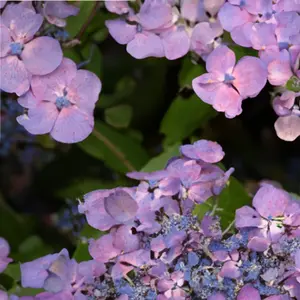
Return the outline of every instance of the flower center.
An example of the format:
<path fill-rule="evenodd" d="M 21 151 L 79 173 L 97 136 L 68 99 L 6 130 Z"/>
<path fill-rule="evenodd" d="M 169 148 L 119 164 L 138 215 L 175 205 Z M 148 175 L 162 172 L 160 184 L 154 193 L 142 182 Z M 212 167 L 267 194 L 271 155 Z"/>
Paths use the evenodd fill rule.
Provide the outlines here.
<path fill-rule="evenodd" d="M 58 97 L 57 96 L 56 101 L 55 103 L 58 109 L 58 110 L 62 110 L 62 108 L 71 106 L 71 102 L 65 97 L 67 96 L 61 96 L 63 97 Z"/>
<path fill-rule="evenodd" d="M 230 74 L 227 74 L 226 72 L 224 80 L 225 83 L 229 83 L 233 81 L 235 78 L 235 77 Z"/>
<path fill-rule="evenodd" d="M 240 3 L 240 7 L 242 7 L 246 5 L 246 1 L 245 0 L 241 0 Z"/>
<path fill-rule="evenodd" d="M 10 44 L 11 54 L 14 55 L 20 55 L 22 52 L 24 48 L 24 47 L 21 43 L 15 42 L 17 43 L 12 43 Z"/>
<path fill-rule="evenodd" d="M 136 29 L 138 33 L 141 33 L 143 30 L 142 26 L 139 24 L 137 24 L 137 28 Z"/>
<path fill-rule="evenodd" d="M 279 42 L 278 45 L 280 50 L 287 49 L 289 48 L 289 43 L 285 42 Z"/>

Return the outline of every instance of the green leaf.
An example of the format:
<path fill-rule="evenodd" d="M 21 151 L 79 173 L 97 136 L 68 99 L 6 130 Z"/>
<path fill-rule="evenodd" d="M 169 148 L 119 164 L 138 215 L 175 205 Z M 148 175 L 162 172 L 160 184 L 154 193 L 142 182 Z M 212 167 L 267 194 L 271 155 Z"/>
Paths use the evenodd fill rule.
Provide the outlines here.
<path fill-rule="evenodd" d="M 172 103 L 164 117 L 161 124 L 160 132 L 166 135 L 164 144 L 169 145 L 178 142 L 192 134 L 195 129 L 203 127 L 207 121 L 216 115 L 215 110 L 209 105 L 205 103 L 194 94 L 189 99 L 185 99 L 180 96 L 175 99 Z"/>
<path fill-rule="evenodd" d="M 190 58 L 186 57 L 183 62 L 183 64 L 181 70 L 179 74 L 179 81 L 180 87 L 187 86 L 192 86 L 192 80 L 197 77 L 205 73 L 206 71 L 204 66 L 202 65 L 197 65 L 192 62 Z"/>
<path fill-rule="evenodd" d="M 83 68 L 90 71 L 94 73 L 100 78 L 102 77 L 102 55 L 99 48 L 96 44 L 91 43 L 87 43 L 83 49 L 82 48 L 81 52 L 82 55 L 85 60 L 86 61 L 82 62 L 84 65 Z"/>
<path fill-rule="evenodd" d="M 242 184 L 235 178 L 231 176 L 229 182 L 229 183 L 226 187 L 218 197 L 218 201 L 219 205 L 218 206 L 223 210 L 219 212 L 221 219 L 221 223 L 224 228 L 228 226 L 235 218 L 235 211 L 242 206 L 251 204 L 251 198 L 246 191 Z"/>
<path fill-rule="evenodd" d="M 108 166 L 117 171 L 125 173 L 129 171 L 138 170 L 148 161 L 148 155 L 144 148 L 135 140 L 130 137 L 123 134 L 101 122 L 96 122 L 93 133 L 83 142 L 76 144 L 93 157 L 103 160 Z"/>
<path fill-rule="evenodd" d="M 80 10 L 77 16 L 72 16 L 68 17 L 67 22 L 66 31 L 69 33 L 70 37 L 74 38 L 79 32 L 83 25 L 88 19 L 93 9 L 96 2 L 97 1 L 80 1 Z"/>
<path fill-rule="evenodd" d="M 179 150 L 180 144 L 177 143 L 172 146 L 166 148 L 164 152 L 157 156 L 151 159 L 141 170 L 143 172 L 151 172 L 161 170 L 164 168 L 167 163 L 168 160 L 173 157 L 179 155 Z"/>
<path fill-rule="evenodd" d="M 105 110 L 105 119 L 108 124 L 116 128 L 127 128 L 129 125 L 132 118 L 132 107 L 128 105 L 122 104 L 124 105 L 120 105 L 109 108 Z"/>
<path fill-rule="evenodd" d="M 54 250 L 48 245 L 46 245 L 40 237 L 35 235 L 31 235 L 33 236 L 30 236 L 19 245 L 18 253 L 14 256 L 16 260 L 24 262 L 33 260 L 40 257 L 44 256 L 52 252 Z"/>
<path fill-rule="evenodd" d="M 288 81 L 286 85 L 286 89 L 288 89 L 289 90 L 297 93 L 300 92 L 300 79 L 296 76 L 292 76 Z"/>
<path fill-rule="evenodd" d="M 88 239 L 97 239 L 105 233 L 93 228 L 87 224 L 86 224 L 81 232 L 80 237 L 84 237 L 78 242 L 77 247 L 73 255 L 73 257 L 77 262 L 86 261 L 91 259 L 91 257 L 88 250 Z"/>
<path fill-rule="evenodd" d="M 247 56 L 251 56 L 258 57 L 258 51 L 254 49 L 250 48 L 247 48 L 236 45 L 231 45 L 233 46 L 229 46 L 230 49 L 234 51 L 236 58 L 237 63 L 242 57 Z"/>
<path fill-rule="evenodd" d="M 77 64 L 80 63 L 81 59 L 81 57 L 80 53 L 78 49 L 78 47 L 75 47 L 71 48 L 67 48 L 63 50 L 64 56 L 64 57 L 68 58 L 72 60 Z"/>
<path fill-rule="evenodd" d="M 18 214 L 6 203 L 0 193 L 0 236 L 5 238 L 9 243 L 13 252 L 17 251 L 20 244 L 29 234 L 33 230 L 34 224 L 34 220 L 31 219 Z"/>

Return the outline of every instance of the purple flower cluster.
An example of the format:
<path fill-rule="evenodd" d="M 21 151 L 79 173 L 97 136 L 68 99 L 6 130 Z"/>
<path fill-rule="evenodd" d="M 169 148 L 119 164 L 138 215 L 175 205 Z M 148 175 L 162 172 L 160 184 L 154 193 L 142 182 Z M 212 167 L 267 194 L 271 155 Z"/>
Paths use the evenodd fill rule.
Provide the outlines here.
<path fill-rule="evenodd" d="M 300 205 L 286 192 L 269 184 L 263 184 L 254 197 L 252 207 L 244 206 L 236 211 L 235 225 L 237 229 L 236 233 L 222 232 L 219 217 L 215 215 L 216 209 L 208 213 L 200 220 L 193 213 L 196 203 L 201 203 L 219 194 L 224 187 L 232 170 L 224 172 L 212 163 L 218 163 L 224 156 L 222 149 L 217 143 L 201 140 L 191 145 L 181 146 L 181 156 L 172 158 L 163 170 L 150 173 L 130 173 L 129 177 L 141 179 L 140 184 L 135 187 L 93 191 L 84 196 L 84 202 L 79 204 L 79 211 L 85 214 L 88 222 L 92 227 L 107 232 L 98 239 L 89 241 L 89 252 L 93 259 L 79 263 L 69 257 L 67 250 L 63 249 L 60 253 L 48 255 L 30 262 L 21 264 L 21 283 L 23 287 L 41 288 L 46 291 L 30 297 L 9 296 L 0 290 L 0 299 L 11 300 L 76 300 L 109 299 L 127 300 L 132 299 L 165 300 L 204 299 L 215 300 L 236 299 L 240 300 L 253 299 L 281 300 L 300 299 Z M 4 269 L 11 260 L 7 258 L 9 250 L 6 241 L 0 240 L 0 268 Z"/>
<path fill-rule="evenodd" d="M 119 44 L 127 44 L 127 52 L 137 59 L 149 57 L 165 57 L 171 60 L 179 58 L 192 51 L 204 59 L 206 63 L 207 73 L 194 79 L 192 85 L 195 92 L 201 100 L 213 106 L 215 110 L 225 113 L 227 118 L 233 118 L 242 113 L 242 101 L 248 98 L 256 97 L 263 88 L 268 80 L 271 85 L 281 87 L 279 96 L 274 99 L 274 108 L 279 117 L 275 124 L 276 133 L 282 140 L 293 141 L 300 135 L 299 104 L 297 99 L 300 91 L 300 75 L 299 70 L 300 48 L 300 5 L 298 0 L 196 0 L 192 1 L 188 0 L 175 1 L 171 0 L 145 0 L 137 12 L 124 1 L 112 2 L 106 0 L 106 6 L 109 11 L 118 14 L 120 18 L 107 21 L 106 25 L 110 33 Z M 259 57 L 245 56 L 236 64 L 235 53 L 226 46 L 232 44 L 222 35 L 225 31 L 229 32 L 234 44 L 247 48 L 251 48 L 257 51 Z M 284 88 L 287 82 L 292 79 L 297 92 L 291 93 Z"/>
<path fill-rule="evenodd" d="M 6 1 L 1 1 L 2 12 L 0 22 L 1 45 L 0 62 L 1 67 L 0 78 L 0 89 L 8 93 L 15 93 L 19 96 L 18 103 L 26 109 L 26 113 L 18 117 L 17 121 L 28 131 L 32 134 L 41 134 L 50 133 L 51 137 L 59 142 L 72 143 L 82 141 L 92 132 L 94 124 L 93 111 L 101 89 L 101 83 L 97 76 L 87 70 L 77 70 L 76 64 L 69 59 L 63 58 L 63 53 L 59 41 L 49 36 L 41 36 L 43 29 L 44 17 L 49 23 L 62 27 L 66 25 L 65 17 L 78 14 L 78 8 L 61 1 L 45 1 L 45 3 L 38 3 L 35 8 L 29 0 L 16 4 L 6 4 Z"/>

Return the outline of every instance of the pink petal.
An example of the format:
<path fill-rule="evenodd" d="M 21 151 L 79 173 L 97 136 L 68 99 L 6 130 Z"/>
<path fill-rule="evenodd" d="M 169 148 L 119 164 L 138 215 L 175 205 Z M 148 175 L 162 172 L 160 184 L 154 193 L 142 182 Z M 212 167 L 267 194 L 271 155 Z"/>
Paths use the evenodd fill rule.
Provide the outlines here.
<path fill-rule="evenodd" d="M 293 74 L 290 64 L 290 60 L 289 59 L 287 60 L 275 60 L 271 62 L 268 66 L 268 70 L 269 76 L 268 74 L 268 79 L 271 84 L 275 86 L 285 85 L 290 78 Z"/>
<path fill-rule="evenodd" d="M 36 106 L 42 102 L 36 98 L 32 93 L 30 89 L 27 93 L 18 98 L 18 103 L 25 108 L 33 108 L 38 107 Z"/>
<path fill-rule="evenodd" d="M 183 155 L 189 158 L 194 159 L 200 159 L 206 162 L 210 163 L 214 163 L 218 162 L 222 160 L 225 154 L 222 149 L 222 148 L 218 143 L 206 140 L 201 140 L 196 142 L 192 145 L 184 145 L 180 147 L 180 150 Z"/>
<path fill-rule="evenodd" d="M 249 242 L 247 246 L 250 249 L 254 251 L 261 252 L 263 252 L 268 249 L 270 245 L 270 241 L 264 238 L 257 237 L 253 237 Z"/>
<path fill-rule="evenodd" d="M 59 66 L 62 61 L 63 55 L 59 42 L 51 37 L 43 36 L 44 37 L 39 37 L 26 44 L 24 49 L 21 55 L 21 57 L 28 71 L 29 71 L 34 75 L 44 75 L 48 74 L 52 72 Z"/>
<path fill-rule="evenodd" d="M 238 295 L 237 296 L 237 300 L 250 300 L 248 299 L 255 300 L 261 300 L 260 294 L 259 294 L 258 290 L 253 287 L 249 284 L 243 286 L 241 290 L 240 290 Z"/>
<path fill-rule="evenodd" d="M 10 4 L 6 6 L 1 16 L 1 21 L 5 26 L 11 30 L 12 37 L 16 41 L 22 42 L 26 42 L 30 40 L 39 29 L 41 26 L 43 21 L 43 17 L 39 14 L 37 14 L 32 10 L 26 7 L 21 3 L 17 4 Z"/>
<path fill-rule="evenodd" d="M 214 109 L 215 109 L 220 112 L 225 112 L 226 117 L 229 118 L 233 118 L 238 115 L 241 114 L 242 110 L 241 106 L 242 100 L 240 96 L 236 91 L 236 90 L 226 84 L 222 84 L 216 91 L 216 96 L 215 100 L 213 104 Z"/>
<path fill-rule="evenodd" d="M 132 229 L 131 231 L 132 226 L 124 225 L 118 228 L 116 232 L 114 242 L 113 241 L 114 247 L 115 247 L 121 250 L 121 251 L 128 252 L 134 251 L 139 249 L 140 243 L 139 236 L 135 234 L 136 235 L 132 234 Z"/>
<path fill-rule="evenodd" d="M 211 73 L 215 73 L 219 75 L 231 74 L 234 67 L 236 61 L 234 52 L 226 46 L 220 46 L 214 50 L 208 57 L 206 63 L 206 67 L 207 71 Z"/>
<path fill-rule="evenodd" d="M 128 43 L 127 48 L 127 52 L 137 59 L 142 59 L 148 57 L 163 57 L 164 55 L 164 50 L 162 41 L 160 37 L 152 33 L 148 32 L 141 32 L 143 33 L 138 33 L 136 34 L 134 39 Z"/>
<path fill-rule="evenodd" d="M 198 21 L 208 21 L 208 15 L 207 17 L 205 10 L 204 3 L 205 2 L 196 0 L 196 1 L 187 0 L 184 0 L 180 1 L 181 6 L 180 8 L 181 16 L 185 19 L 189 20 L 190 22 L 194 23 Z"/>
<path fill-rule="evenodd" d="M 102 236 L 97 240 L 92 240 L 89 245 L 89 252 L 90 254 L 96 261 L 105 263 L 109 261 L 111 259 L 117 256 L 121 253 L 121 250 L 115 247 L 114 248 L 113 242 L 114 238 L 111 234 L 107 234 Z"/>
<path fill-rule="evenodd" d="M 188 53 L 190 46 L 190 39 L 184 27 L 174 27 L 169 31 L 162 35 L 162 43 L 165 51 L 165 55 L 167 59 L 172 60 L 177 59 L 183 56 Z"/>
<path fill-rule="evenodd" d="M 285 91 L 279 98 L 279 96 L 274 98 L 273 102 L 273 106 L 274 110 L 278 116 L 286 116 L 291 114 L 291 108 L 293 107 L 295 100 L 295 93 L 291 91 Z"/>
<path fill-rule="evenodd" d="M 57 118 L 59 113 L 56 107 L 53 103 L 47 102 L 42 102 L 34 108 L 29 109 L 28 115 L 22 115 L 17 118 L 18 123 L 25 127 L 26 130 L 32 134 L 42 134 L 49 133 L 52 129 Z"/>
<path fill-rule="evenodd" d="M 0 291 L 0 299 L 3 300 L 9 300 L 8 295 L 7 293 L 1 290 Z M 11 296 L 10 298 L 12 299 Z M 1 5 L 1 1 L 0 3 Z"/>
<path fill-rule="evenodd" d="M 239 228 L 248 227 L 260 227 L 264 223 L 262 219 L 258 213 L 252 208 L 248 206 L 244 206 L 236 210 L 235 222 L 235 226 Z"/>
<path fill-rule="evenodd" d="M 5 258 L 9 255 L 10 249 L 8 242 L 4 239 L 5 238 L 0 237 L 0 258 Z"/>
<path fill-rule="evenodd" d="M 280 117 L 279 117 L 275 123 L 274 128 L 275 126 L 276 133 L 278 137 L 285 141 L 294 141 L 299 135 L 300 137 L 300 117 L 295 115 L 290 115 L 292 116 Z"/>
<path fill-rule="evenodd" d="M 111 36 L 120 44 L 124 45 L 128 43 L 134 39 L 136 32 L 137 34 L 137 29 L 136 25 L 131 25 L 124 21 L 125 20 L 118 19 L 114 19 L 116 20 L 108 20 L 104 23 L 108 29 Z"/>
<path fill-rule="evenodd" d="M 80 110 L 86 111 L 88 113 L 92 114 L 100 93 L 102 87 L 101 82 L 97 76 L 93 73 L 89 71 L 85 70 L 78 70 L 75 76 L 71 82 L 68 87 L 68 96 L 72 102 L 76 104 L 76 106 L 80 108 Z"/>
<path fill-rule="evenodd" d="M 10 36 L 9 30 L 4 26 L 0 24 L 0 57 L 4 57 L 9 53 L 10 49 L 10 45 L 12 41 L 11 37 Z"/>
<path fill-rule="evenodd" d="M 84 261 L 78 264 L 78 272 L 80 275 L 85 277 L 85 282 L 93 283 L 93 281 L 95 277 L 99 277 L 105 273 L 106 271 L 106 267 L 104 263 L 95 261 L 96 260 L 91 260 L 89 261 Z"/>
<path fill-rule="evenodd" d="M 56 140 L 60 142 L 67 143 L 76 143 L 81 141 L 88 137 L 92 131 L 94 126 L 94 121 L 93 117 L 85 113 L 75 106 L 70 106 L 72 107 L 63 108 L 59 114 L 58 117 L 50 134 Z"/>
<path fill-rule="evenodd" d="M 55 102 L 56 98 L 63 95 L 64 88 L 68 86 L 75 77 L 77 73 L 77 68 L 75 63 L 71 60 L 65 57 L 58 68 L 50 74 L 42 76 L 33 76 L 31 86 L 33 93 L 38 99 L 50 101 Z"/>
<path fill-rule="evenodd" d="M 225 3 L 221 8 L 218 14 L 218 16 L 222 26 L 225 30 L 230 32 L 235 28 L 244 24 L 248 22 L 251 22 L 253 18 L 246 10 L 241 9 L 237 6 L 232 5 L 228 3 Z"/>
<path fill-rule="evenodd" d="M 115 193 L 108 196 L 104 201 L 105 208 L 108 214 L 112 217 L 118 222 L 122 223 L 134 219 L 138 209 L 138 206 L 136 202 L 127 192 L 120 190 L 121 191 L 116 191 Z"/>
<path fill-rule="evenodd" d="M 250 97 L 255 97 L 262 90 L 265 85 L 267 81 L 267 70 L 265 65 L 259 58 L 246 56 L 241 59 L 237 64 L 232 74 L 235 78 L 233 84 L 237 89 L 243 98 Z"/>
<path fill-rule="evenodd" d="M 270 185 L 266 185 L 261 187 L 255 195 L 253 199 L 252 205 L 257 211 L 260 215 L 266 218 L 273 217 L 283 216 L 285 209 L 290 201 L 290 197 L 288 193 L 280 189 L 274 187 Z"/>
<path fill-rule="evenodd" d="M 204 182 L 200 183 L 194 184 L 188 189 L 188 198 L 197 203 L 202 203 L 209 199 L 209 198 L 213 196 L 212 189 L 213 184 L 210 182 Z"/>
<path fill-rule="evenodd" d="M 23 94 L 29 90 L 30 84 L 31 76 L 26 69 L 24 63 L 15 56 L 8 56 L 0 59 L 0 89 L 8 93 L 15 93 L 19 96 Z"/>

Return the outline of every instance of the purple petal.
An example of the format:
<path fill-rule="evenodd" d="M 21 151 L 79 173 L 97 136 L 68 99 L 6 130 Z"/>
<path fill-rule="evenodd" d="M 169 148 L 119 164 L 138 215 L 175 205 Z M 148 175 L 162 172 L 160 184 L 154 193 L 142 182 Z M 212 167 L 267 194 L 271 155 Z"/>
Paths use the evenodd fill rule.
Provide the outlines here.
<path fill-rule="evenodd" d="M 193 1 L 187 0 L 183 0 L 181 1 L 180 2 L 180 8 L 181 16 L 185 19 L 189 20 L 190 22 L 194 23 L 198 21 L 208 21 L 208 17 L 207 17 L 203 1 L 197 1 L 199 0 Z"/>
<path fill-rule="evenodd" d="M 26 67 L 26 69 L 34 75 L 44 75 L 48 74 L 52 72 L 59 66 L 62 61 L 63 55 L 59 42 L 51 37 L 43 36 L 44 37 L 39 37 L 26 44 L 24 49 L 21 55 L 21 57 Z"/>
<path fill-rule="evenodd" d="M 138 180 L 142 180 L 157 181 L 162 179 L 168 176 L 169 174 L 169 172 L 165 170 L 161 170 L 163 171 L 155 171 L 150 173 L 144 172 L 131 172 L 126 174 L 127 177 Z"/>
<path fill-rule="evenodd" d="M 75 63 L 71 60 L 65 57 L 58 68 L 50 74 L 42 76 L 33 76 L 31 86 L 33 93 L 39 100 L 45 100 L 55 102 L 56 98 L 64 94 L 64 89 L 70 85 L 72 81 L 75 77 L 77 73 L 77 68 Z"/>
<path fill-rule="evenodd" d="M 142 59 L 148 57 L 163 57 L 164 55 L 164 50 L 161 38 L 153 33 L 149 32 L 141 32 L 143 33 L 138 33 L 136 34 L 134 39 L 127 44 L 127 52 L 137 59 Z"/>
<path fill-rule="evenodd" d="M 42 15 L 34 13 L 36 12 L 26 7 L 21 3 L 17 4 L 10 4 L 6 6 L 1 16 L 1 22 L 9 29 L 14 40 L 18 42 L 26 42 L 30 40 L 39 29 L 43 23 L 43 19 Z"/>
<path fill-rule="evenodd" d="M 226 46 L 220 46 L 214 50 L 208 57 L 206 63 L 206 67 L 207 71 L 211 73 L 215 73 L 219 75 L 231 74 L 233 70 L 236 61 L 234 52 Z"/>
<path fill-rule="evenodd" d="M 243 207 L 236 210 L 235 222 L 235 226 L 238 228 L 249 227 L 260 227 L 268 224 L 263 224 L 265 223 L 257 212 L 252 208 L 248 206 L 243 206 Z"/>
<path fill-rule="evenodd" d="M 189 188 L 188 193 L 188 198 L 197 203 L 202 203 L 209 199 L 209 198 L 213 196 L 212 189 L 212 185 L 214 185 L 210 182 L 204 182 L 200 183 L 194 184 Z"/>
<path fill-rule="evenodd" d="M 270 241 L 268 239 L 259 237 L 252 237 L 248 243 L 247 247 L 252 250 L 255 251 L 259 252 L 263 252 L 268 249 L 270 245 Z"/>
<path fill-rule="evenodd" d="M 84 203 L 79 205 L 78 209 L 80 213 L 84 213 L 87 219 L 89 225 L 97 229 L 104 231 L 109 229 L 113 226 L 116 225 L 116 221 L 105 211 L 104 203 L 104 199 L 112 193 L 113 193 L 113 190 L 97 190 L 84 195 Z"/>
<path fill-rule="evenodd" d="M 2 9 L 5 5 L 7 1 L 5 0 L 0 0 L 0 9 Z"/>
<path fill-rule="evenodd" d="M 246 56 L 241 59 L 237 64 L 232 74 L 235 78 L 233 84 L 237 89 L 243 98 L 250 97 L 255 97 L 262 90 L 265 85 L 267 81 L 267 70 L 265 65 L 259 58 Z"/>
<path fill-rule="evenodd" d="M 223 293 L 217 293 L 213 295 L 208 297 L 207 300 L 226 300 L 226 299 Z"/>
<path fill-rule="evenodd" d="M 225 0 L 203 0 L 205 9 L 211 16 L 215 16 L 218 12 L 225 2 Z"/>
<path fill-rule="evenodd" d="M 34 108 L 29 109 L 28 115 L 25 114 L 18 117 L 17 118 L 18 123 L 25 127 L 26 130 L 32 134 L 44 134 L 49 133 L 52 129 L 57 118 L 59 113 L 56 107 L 53 103 L 47 102 L 42 102 Z"/>
<path fill-rule="evenodd" d="M 29 91 L 20 97 L 18 99 L 18 103 L 25 108 L 35 108 L 42 102 L 36 98 L 32 93 L 30 90 Z"/>
<path fill-rule="evenodd" d="M 260 215 L 266 218 L 273 217 L 283 216 L 285 208 L 286 208 L 290 200 L 290 197 L 288 193 L 280 189 L 278 189 L 270 185 L 267 185 L 260 188 L 254 197 L 252 204 Z"/>
<path fill-rule="evenodd" d="M 201 222 L 201 228 L 205 237 L 221 238 L 222 232 L 220 226 L 218 226 L 218 222 L 219 222 L 218 218 L 211 216 L 204 216 Z"/>
<path fill-rule="evenodd" d="M 88 283 L 93 283 L 94 278 L 96 278 L 102 276 L 106 271 L 106 267 L 104 263 L 95 261 L 93 260 L 88 260 L 90 261 L 85 261 L 78 264 L 78 272 L 80 276 L 84 277 L 85 282 Z"/>
<path fill-rule="evenodd" d="M 15 56 L 8 56 L 0 59 L 0 89 L 8 93 L 15 93 L 20 96 L 28 91 L 30 86 L 31 75 L 29 73 L 26 69 L 24 63 Z"/>
<path fill-rule="evenodd" d="M 115 238 L 113 243 L 115 247 L 121 250 L 121 251 L 128 252 L 134 251 L 139 249 L 140 243 L 139 236 L 136 234 L 134 235 L 131 230 L 132 226 L 128 226 L 124 225 L 118 228 L 115 234 Z"/>
<path fill-rule="evenodd" d="M 257 50 L 263 50 L 268 46 L 276 45 L 277 41 L 275 35 L 275 28 L 274 24 L 261 23 L 257 23 L 253 25 L 250 38 L 252 43 L 253 48 Z"/>
<path fill-rule="evenodd" d="M 295 115 L 289 115 L 291 116 L 279 117 L 276 121 L 274 126 L 278 137 L 285 141 L 294 141 L 299 135 L 300 137 L 300 117 Z"/>
<path fill-rule="evenodd" d="M 184 27 L 178 26 L 173 27 L 173 28 L 162 35 L 161 34 L 162 40 L 162 42 L 165 52 L 166 59 L 173 60 L 177 59 L 187 54 L 189 50 L 190 46 L 190 39 Z"/>
<path fill-rule="evenodd" d="M 71 82 L 68 87 L 68 92 L 71 101 L 76 104 L 76 106 L 80 108 L 80 110 L 86 111 L 88 113 L 92 114 L 96 103 L 98 99 L 102 86 L 101 82 L 97 76 L 93 73 L 89 71 L 85 70 L 78 70 L 75 77 Z"/>
<path fill-rule="evenodd" d="M 204 161 L 208 163 L 214 163 L 218 162 L 222 160 L 225 154 L 222 149 L 222 148 L 218 143 L 206 140 L 201 140 L 196 142 L 192 145 L 184 145 L 180 147 L 180 150 L 181 154 L 189 158 L 194 159 L 199 159 Z"/>
<path fill-rule="evenodd" d="M 111 36 L 120 44 L 124 45 L 128 43 L 133 40 L 137 32 L 137 30 L 136 25 L 131 25 L 120 19 L 117 19 L 113 20 L 107 20 L 105 23 L 108 29 Z"/>
<path fill-rule="evenodd" d="M 260 294 L 259 294 L 258 290 L 253 287 L 249 284 L 244 285 L 237 296 L 237 300 L 250 300 L 248 299 L 255 300 L 261 300 Z"/>
<path fill-rule="evenodd" d="M 7 293 L 1 290 L 0 291 L 0 299 L 3 300 L 9 300 L 8 295 Z M 11 298 L 11 297 L 9 298 L 12 300 L 14 299 L 12 299 Z M 1 6 L 1 1 L 0 4 Z M 27 299 L 30 300 L 32 299 Z M 5 6 L 5 3 L 4 4 Z"/>
<path fill-rule="evenodd" d="M 149 264 L 151 260 L 150 257 L 150 252 L 149 250 L 139 249 L 141 250 L 137 250 L 130 253 L 124 254 L 120 256 L 119 257 L 119 261 L 122 262 L 129 264 L 130 264 L 137 267 L 141 267 L 142 265 Z"/>
<path fill-rule="evenodd" d="M 235 28 L 231 31 L 231 37 L 234 42 L 239 45 L 245 47 L 251 47 L 252 45 L 251 39 L 250 39 L 252 32 L 253 23 L 252 22 L 248 22 L 244 24 Z"/>
<path fill-rule="evenodd" d="M 12 41 L 11 37 L 10 36 L 9 30 L 4 26 L 0 24 L 0 57 L 4 57 L 9 53 L 10 49 L 10 45 Z"/>
<path fill-rule="evenodd" d="M 233 279 L 235 279 L 241 276 L 241 272 L 238 267 L 236 262 L 232 261 L 228 261 L 224 263 L 221 269 L 221 270 L 218 275 L 222 277 Z"/>
<path fill-rule="evenodd" d="M 113 245 L 114 238 L 111 234 L 107 234 L 97 239 L 99 240 L 94 240 L 90 241 L 89 248 L 89 252 L 90 254 L 96 261 L 105 263 L 109 261 L 111 259 L 117 256 L 121 253 L 121 250 L 117 248 Z"/>
<path fill-rule="evenodd" d="M 167 24 L 171 23 L 173 15 L 172 12 L 172 7 L 167 3 L 157 3 L 154 1 L 145 1 L 141 8 L 139 13 L 137 15 L 139 22 L 142 26 L 144 28 L 147 30 L 159 29 L 159 28 L 163 27 Z"/>
<path fill-rule="evenodd" d="M 113 280 L 116 280 L 121 278 L 132 270 L 135 269 L 131 266 L 125 265 L 118 262 L 112 267 L 111 273 L 111 277 L 112 275 Z"/>
<path fill-rule="evenodd" d="M 108 11 L 112 13 L 115 13 L 119 15 L 125 14 L 129 12 L 130 10 L 130 8 L 127 2 L 123 1 L 105 1 L 105 6 Z"/>
<path fill-rule="evenodd" d="M 138 206 L 135 200 L 126 192 L 121 190 L 122 191 L 117 191 L 113 194 L 109 195 L 104 201 L 105 208 L 108 214 L 118 222 L 122 223 L 127 222 L 131 220 L 135 217 L 138 210 Z"/>
<path fill-rule="evenodd" d="M 8 242 L 4 239 L 5 238 L 0 237 L 0 258 L 5 258 L 9 255 L 10 249 Z"/>
<path fill-rule="evenodd" d="M 225 30 L 230 32 L 235 28 L 253 20 L 253 17 L 245 10 L 241 9 L 237 6 L 232 5 L 229 3 L 225 3 L 221 8 L 218 14 L 218 16 L 222 26 Z"/>
<path fill-rule="evenodd" d="M 53 128 L 50 133 L 52 137 L 56 140 L 60 142 L 67 143 L 76 143 L 81 141 L 88 137 L 92 131 L 94 126 L 94 121 L 93 117 L 86 113 L 75 106 L 70 106 L 72 107 L 63 108 L 60 112 L 55 123 Z"/>

